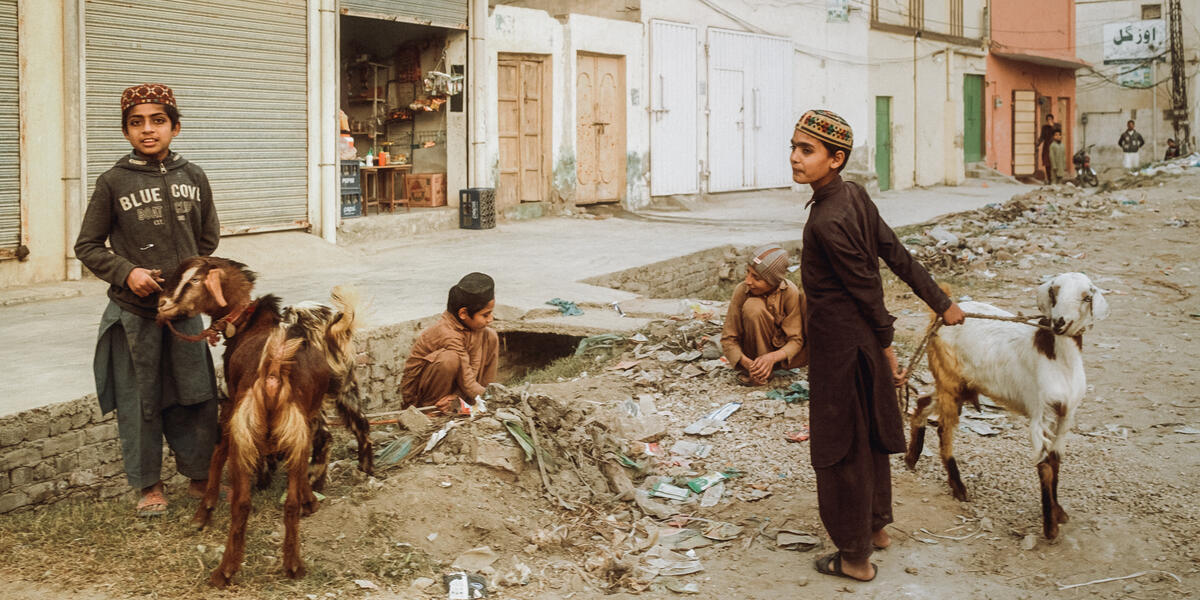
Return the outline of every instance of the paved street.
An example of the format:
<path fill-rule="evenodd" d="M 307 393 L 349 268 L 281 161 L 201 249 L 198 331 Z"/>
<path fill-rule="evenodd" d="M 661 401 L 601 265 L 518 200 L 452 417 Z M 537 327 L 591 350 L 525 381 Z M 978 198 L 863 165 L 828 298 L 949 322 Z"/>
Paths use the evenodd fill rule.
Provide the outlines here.
<path fill-rule="evenodd" d="M 545 301 L 556 296 L 578 302 L 606 302 L 629 299 L 630 293 L 579 283 L 584 279 L 689 254 L 723 244 L 748 245 L 799 239 L 805 215 L 803 204 L 810 194 L 789 189 L 717 195 L 684 211 L 653 211 L 602 220 L 556 217 L 505 223 L 490 231 L 455 230 L 434 232 L 397 239 L 334 247 L 309 234 L 291 232 L 224 238 L 216 254 L 245 262 L 260 274 L 257 292 L 280 294 L 287 303 L 308 299 L 326 300 L 333 284 L 357 284 L 367 300 L 367 326 L 386 326 L 436 314 L 443 309 L 446 289 L 467 272 L 478 269 L 496 277 L 498 303 L 522 311 L 545 307 Z M 79 282 L 7 289 L 0 292 L 0 305 L 28 297 L 36 300 L 0 306 L 0 362 L 6 366 L 6 375 L 0 382 L 0 416 L 81 397 L 94 391 L 91 368 L 95 331 L 105 302 L 103 282 L 92 279 Z M 881 193 L 876 196 L 882 215 L 894 226 L 922 222 L 938 215 L 1004 201 L 1030 186 L 971 180 L 966 185 Z"/>

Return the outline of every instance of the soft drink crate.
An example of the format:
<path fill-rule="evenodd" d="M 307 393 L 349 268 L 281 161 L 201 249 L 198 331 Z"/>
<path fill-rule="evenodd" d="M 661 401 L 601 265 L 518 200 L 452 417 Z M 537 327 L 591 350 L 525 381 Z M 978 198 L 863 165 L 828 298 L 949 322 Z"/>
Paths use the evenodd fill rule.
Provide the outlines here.
<path fill-rule="evenodd" d="M 342 218 L 362 217 L 362 203 L 361 194 L 356 191 L 351 193 L 345 193 L 341 194 L 341 214 Z"/>
<path fill-rule="evenodd" d="M 445 175 L 441 173 L 413 173 L 405 177 L 405 182 L 407 201 L 410 206 L 421 207 L 438 207 L 446 205 L 446 188 Z"/>
<path fill-rule="evenodd" d="M 460 228 L 467 229 L 490 229 L 496 226 L 495 212 L 495 188 L 469 188 L 460 190 L 459 204 L 460 218 Z"/>
<path fill-rule="evenodd" d="M 360 174 L 361 161 L 357 160 L 342 160 L 340 166 L 340 188 L 343 193 L 353 192 L 357 193 L 361 191 Z"/>

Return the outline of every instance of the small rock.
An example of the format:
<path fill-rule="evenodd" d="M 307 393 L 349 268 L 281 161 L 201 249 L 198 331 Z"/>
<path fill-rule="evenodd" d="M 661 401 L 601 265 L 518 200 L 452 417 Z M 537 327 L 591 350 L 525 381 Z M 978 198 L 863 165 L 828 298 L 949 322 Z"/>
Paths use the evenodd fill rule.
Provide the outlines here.
<path fill-rule="evenodd" d="M 411 587 L 415 589 L 422 590 L 428 588 L 436 582 L 432 579 L 427 577 L 418 577 L 411 583 Z"/>
<path fill-rule="evenodd" d="M 1036 535 L 1030 534 L 1024 537 L 1021 543 L 1022 550 L 1031 550 L 1035 547 L 1036 543 Z"/>
<path fill-rule="evenodd" d="M 910 566 L 905 568 L 905 572 L 912 575 L 917 575 L 919 570 L 915 567 Z"/>
<path fill-rule="evenodd" d="M 804 576 L 799 578 L 795 584 L 799 587 L 803 587 L 809 584 L 809 578 L 806 576 Z"/>

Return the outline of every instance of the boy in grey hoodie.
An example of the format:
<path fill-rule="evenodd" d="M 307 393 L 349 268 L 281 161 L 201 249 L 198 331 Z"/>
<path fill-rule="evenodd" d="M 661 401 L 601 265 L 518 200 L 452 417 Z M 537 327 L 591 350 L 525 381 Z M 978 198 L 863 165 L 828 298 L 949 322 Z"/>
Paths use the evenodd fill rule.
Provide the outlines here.
<path fill-rule="evenodd" d="M 204 343 L 182 341 L 154 322 L 161 275 L 172 273 L 183 259 L 213 253 L 220 237 L 219 223 L 205 172 L 168 148 L 180 129 L 179 113 L 172 90 L 163 84 L 144 84 L 126 89 L 122 96 L 122 130 L 134 150 L 97 178 L 75 246 L 76 257 L 97 276 L 110 284 L 108 305 L 102 316 L 94 363 L 97 392 L 103 413 L 116 410 L 125 471 L 130 485 L 142 493 L 136 508 L 139 516 L 164 515 L 167 505 L 161 474 L 163 437 L 176 455 L 176 470 L 192 480 L 189 492 L 202 492 L 217 434 L 217 396 L 212 359 Z M 197 334 L 204 328 L 199 316 L 175 324 L 182 333 Z"/>

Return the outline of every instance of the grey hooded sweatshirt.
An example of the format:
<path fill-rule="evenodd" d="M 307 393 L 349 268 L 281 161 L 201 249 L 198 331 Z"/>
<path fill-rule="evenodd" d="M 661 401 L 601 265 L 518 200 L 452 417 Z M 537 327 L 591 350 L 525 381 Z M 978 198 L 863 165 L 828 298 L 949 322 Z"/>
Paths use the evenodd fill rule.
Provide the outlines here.
<path fill-rule="evenodd" d="M 143 317 L 155 318 L 157 296 L 138 297 L 125 283 L 130 272 L 136 267 L 161 270 L 164 278 L 174 271 L 183 259 L 198 255 L 210 255 L 219 244 L 220 228 L 208 180 L 202 169 L 172 151 L 163 161 L 147 158 L 134 152 L 122 158 L 110 169 L 98 177 L 74 248 L 77 258 L 98 277 L 110 284 L 108 296 L 122 308 Z"/>

